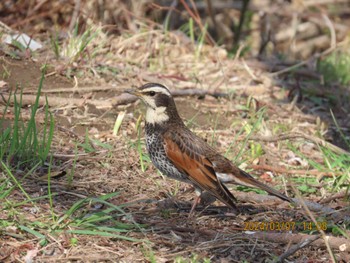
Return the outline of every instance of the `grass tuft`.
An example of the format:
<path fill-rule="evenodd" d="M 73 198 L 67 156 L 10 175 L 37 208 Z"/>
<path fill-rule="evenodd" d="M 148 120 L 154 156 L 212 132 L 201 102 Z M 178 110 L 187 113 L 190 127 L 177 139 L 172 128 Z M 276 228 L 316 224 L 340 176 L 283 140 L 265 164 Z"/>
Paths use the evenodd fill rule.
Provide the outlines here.
<path fill-rule="evenodd" d="M 69 38 L 67 38 L 67 41 L 63 43 L 61 48 L 58 43 L 57 37 L 53 38 L 52 42 L 52 46 L 55 54 L 60 56 L 68 60 L 70 65 L 74 62 L 78 62 L 82 58 L 87 57 L 87 61 L 91 61 L 91 59 L 95 57 L 104 41 L 100 42 L 99 43 L 98 38 L 103 35 L 101 27 L 97 26 L 89 25 L 87 29 L 81 34 L 79 32 L 79 23 L 77 22 L 75 27 Z M 88 49 L 89 45 L 91 47 Z"/>
<path fill-rule="evenodd" d="M 338 50 L 333 52 L 329 55 L 323 59 L 318 61 L 318 71 L 323 74 L 324 78 L 327 83 L 338 82 L 341 84 L 346 85 L 350 83 L 350 77 L 349 73 L 350 69 L 350 52 Z"/>
<path fill-rule="evenodd" d="M 42 70 L 42 74 L 39 85 L 35 102 L 31 107 L 31 112 L 29 121 L 25 123 L 22 118 L 22 89 L 18 95 L 16 90 L 9 98 L 7 102 L 2 116 L 0 120 L 1 127 L 3 127 L 0 134 L 0 158 L 3 162 L 2 168 L 5 169 L 5 165 L 10 169 L 19 169 L 25 171 L 30 169 L 35 166 L 44 164 L 48 157 L 52 142 L 54 131 L 54 120 L 50 111 L 49 111 L 47 99 L 44 108 L 44 122 L 41 131 L 36 122 L 36 118 L 39 107 L 39 100 L 45 76 L 46 66 L 44 66 Z M 11 98 L 13 98 L 13 117 L 14 119 L 12 124 L 6 121 L 5 115 L 11 103 Z"/>

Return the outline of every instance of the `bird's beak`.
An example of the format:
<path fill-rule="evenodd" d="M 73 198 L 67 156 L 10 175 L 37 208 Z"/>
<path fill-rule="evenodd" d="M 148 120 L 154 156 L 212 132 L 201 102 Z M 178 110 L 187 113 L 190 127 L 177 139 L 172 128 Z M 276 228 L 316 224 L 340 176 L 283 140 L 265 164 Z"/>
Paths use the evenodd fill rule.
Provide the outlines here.
<path fill-rule="evenodd" d="M 139 97 L 141 96 L 141 93 L 136 89 L 129 89 L 125 90 L 125 92 L 136 96 Z"/>

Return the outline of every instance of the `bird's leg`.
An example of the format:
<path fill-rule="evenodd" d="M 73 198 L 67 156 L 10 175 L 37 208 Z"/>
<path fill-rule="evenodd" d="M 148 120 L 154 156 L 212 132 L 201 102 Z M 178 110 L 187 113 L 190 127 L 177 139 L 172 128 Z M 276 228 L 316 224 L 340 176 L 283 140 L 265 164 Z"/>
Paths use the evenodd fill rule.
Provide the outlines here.
<path fill-rule="evenodd" d="M 189 216 L 189 217 L 193 217 L 192 216 L 195 209 L 198 204 L 199 202 L 200 204 L 201 196 L 196 196 L 196 197 L 193 202 L 193 204 L 190 211 Z"/>
<path fill-rule="evenodd" d="M 200 203 L 202 191 L 200 189 L 196 188 L 195 187 L 196 198 L 194 199 L 193 204 L 190 211 L 189 216 L 190 217 L 192 217 L 193 213 L 195 209 L 198 204 L 199 203 Z"/>

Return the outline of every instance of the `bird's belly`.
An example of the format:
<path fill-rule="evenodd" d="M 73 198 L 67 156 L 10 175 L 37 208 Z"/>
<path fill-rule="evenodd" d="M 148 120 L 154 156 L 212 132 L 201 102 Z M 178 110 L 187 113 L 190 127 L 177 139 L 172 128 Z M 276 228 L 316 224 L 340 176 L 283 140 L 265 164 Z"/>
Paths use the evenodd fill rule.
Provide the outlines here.
<path fill-rule="evenodd" d="M 146 147 L 152 161 L 152 162 L 159 171 L 163 174 L 171 178 L 188 183 L 191 183 L 186 174 L 181 173 L 168 159 L 165 151 L 164 146 L 158 138 L 154 135 L 150 136 L 146 136 Z"/>

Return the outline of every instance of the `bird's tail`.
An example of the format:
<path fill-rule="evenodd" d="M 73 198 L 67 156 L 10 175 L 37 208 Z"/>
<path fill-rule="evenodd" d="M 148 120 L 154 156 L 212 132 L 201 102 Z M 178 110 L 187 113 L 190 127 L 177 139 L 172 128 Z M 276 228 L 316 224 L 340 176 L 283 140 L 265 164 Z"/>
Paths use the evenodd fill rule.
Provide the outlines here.
<path fill-rule="evenodd" d="M 276 190 L 262 183 L 254 178 L 249 174 L 244 171 L 239 169 L 240 173 L 238 177 L 239 181 L 239 183 L 238 184 L 250 187 L 259 188 L 269 193 L 270 194 L 275 196 L 283 200 L 290 202 L 292 202 L 292 199 L 283 194 Z"/>

